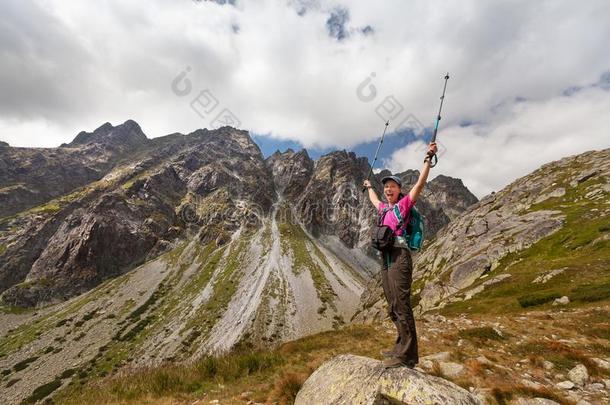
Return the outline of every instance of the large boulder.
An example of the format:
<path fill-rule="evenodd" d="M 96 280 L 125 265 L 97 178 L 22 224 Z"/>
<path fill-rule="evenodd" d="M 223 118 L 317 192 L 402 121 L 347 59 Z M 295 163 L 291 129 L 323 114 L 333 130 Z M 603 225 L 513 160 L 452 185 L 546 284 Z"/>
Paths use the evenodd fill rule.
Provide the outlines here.
<path fill-rule="evenodd" d="M 386 403 L 423 404 L 481 404 L 479 399 L 460 387 L 442 378 L 428 375 L 419 371 L 403 367 L 390 369 L 384 369 L 380 361 L 364 357 L 352 355 L 341 355 L 330 360 L 318 368 L 305 382 L 298 394 L 295 401 L 295 405 L 322 404 L 382 404 Z"/>

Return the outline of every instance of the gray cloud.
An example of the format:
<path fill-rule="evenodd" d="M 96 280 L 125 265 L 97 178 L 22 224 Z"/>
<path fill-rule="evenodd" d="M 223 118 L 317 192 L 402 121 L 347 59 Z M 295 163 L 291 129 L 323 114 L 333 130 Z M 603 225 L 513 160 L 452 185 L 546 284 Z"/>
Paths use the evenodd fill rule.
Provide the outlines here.
<path fill-rule="evenodd" d="M 339 7 L 333 10 L 332 10 L 329 17 L 326 21 L 326 25 L 329 35 L 334 38 L 340 41 L 346 38 L 348 34 L 347 24 L 349 20 L 349 12 L 347 9 Z"/>
<path fill-rule="evenodd" d="M 484 144 L 500 148 L 507 157 L 520 152 L 526 139 L 505 130 L 516 116 L 523 121 L 517 132 L 531 127 L 545 133 L 536 114 L 522 114 L 553 104 L 553 114 L 579 110 L 577 116 L 602 130 L 593 99 L 604 105 L 609 76 L 599 77 L 610 69 L 610 58 L 605 41 L 610 35 L 610 2 L 602 0 L 583 2 L 542 0 L 534 3 L 522 0 L 503 2 L 464 1 L 439 4 L 426 1 L 314 0 L 244 0 L 222 5 L 212 2 L 150 0 L 142 3 L 117 1 L 85 2 L 74 0 L 8 0 L 0 3 L 0 84 L 3 96 L 0 100 L 0 138 L 14 145 L 54 146 L 71 140 L 80 130 L 90 130 L 105 122 L 122 122 L 129 118 L 136 120 L 150 137 L 208 126 L 223 108 L 233 112 L 244 128 L 276 138 L 298 140 L 307 147 L 347 147 L 377 138 L 382 120 L 378 115 L 383 102 L 392 99 L 401 104 L 402 115 L 392 121 L 392 128 L 410 113 L 426 125 L 432 125 L 445 71 L 452 72 L 441 130 L 448 139 L 450 131 L 477 142 L 495 136 L 503 139 L 503 144 Z M 497 187 L 510 173 L 483 182 L 485 167 L 466 165 L 470 171 L 451 169 L 481 183 L 480 192 Z M 193 111 L 190 104 L 204 91 L 219 102 L 214 112 L 202 117 Z M 192 91 L 181 98 L 171 91 L 172 80 L 187 68 Z M 570 153 L 581 144 L 567 133 L 556 153 Z M 373 98 L 357 97 L 358 88 L 376 90 Z M 576 108 L 572 101 L 577 100 L 589 109 Z M 552 141 L 533 132 L 527 136 Z"/>

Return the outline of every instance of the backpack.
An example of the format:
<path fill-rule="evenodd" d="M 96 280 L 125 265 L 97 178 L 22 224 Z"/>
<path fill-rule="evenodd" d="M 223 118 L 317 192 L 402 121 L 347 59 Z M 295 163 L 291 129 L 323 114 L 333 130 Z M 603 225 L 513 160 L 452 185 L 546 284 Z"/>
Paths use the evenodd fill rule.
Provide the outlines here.
<path fill-rule="evenodd" d="M 413 206 L 410 210 L 409 221 L 405 227 L 404 221 L 396 203 L 394 207 L 393 211 L 398 220 L 398 229 L 404 229 L 406 234 L 405 238 L 409 249 L 413 251 L 419 251 L 423 243 L 424 235 L 424 216 Z"/>
<path fill-rule="evenodd" d="M 384 208 L 382 213 L 379 217 L 379 221 L 377 226 L 373 230 L 372 239 L 371 241 L 372 247 L 383 252 L 383 251 L 391 249 L 393 247 L 394 239 L 394 231 L 388 226 L 383 224 L 383 220 L 386 214 L 389 210 L 389 208 Z"/>

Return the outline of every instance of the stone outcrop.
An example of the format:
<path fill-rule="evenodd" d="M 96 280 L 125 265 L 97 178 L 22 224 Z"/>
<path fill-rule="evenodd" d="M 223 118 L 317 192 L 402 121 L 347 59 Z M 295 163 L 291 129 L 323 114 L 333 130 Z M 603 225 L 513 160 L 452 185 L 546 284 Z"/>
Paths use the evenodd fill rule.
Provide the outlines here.
<path fill-rule="evenodd" d="M 458 405 L 475 404 L 481 404 L 479 399 L 462 388 L 447 380 L 429 375 L 416 370 L 405 368 L 384 369 L 380 361 L 364 357 L 352 355 L 341 355 L 330 360 L 319 367 L 304 383 L 295 400 L 295 405 L 324 404 L 368 404 L 372 405 L 389 404 L 454 404 Z"/>

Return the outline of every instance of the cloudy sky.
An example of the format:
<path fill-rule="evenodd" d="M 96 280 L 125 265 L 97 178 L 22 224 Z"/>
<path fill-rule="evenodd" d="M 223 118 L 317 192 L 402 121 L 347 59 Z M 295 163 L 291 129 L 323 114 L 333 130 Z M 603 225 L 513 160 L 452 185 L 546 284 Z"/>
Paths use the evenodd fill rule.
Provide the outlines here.
<path fill-rule="evenodd" d="M 610 1 L 560 1 L 375 1 L 271 0 L 197 1 L 189 0 L 104 1 L 64 0 L 4 0 L 0 4 L 0 139 L 14 146 L 55 146 L 71 140 L 80 130 L 92 130 L 108 121 L 115 125 L 134 118 L 149 137 L 233 123 L 272 145 L 299 144 L 313 150 L 374 145 L 386 119 L 390 119 L 390 132 L 399 131 L 404 142 L 393 142 L 394 149 L 385 150 L 382 165 L 396 171 L 420 167 L 423 153 L 422 129 L 433 126 L 445 72 L 451 72 L 439 137 L 443 151 L 432 176 L 440 173 L 460 178 L 480 198 L 545 163 L 569 155 L 610 146 L 610 61 L 607 42 L 610 37 Z"/>

